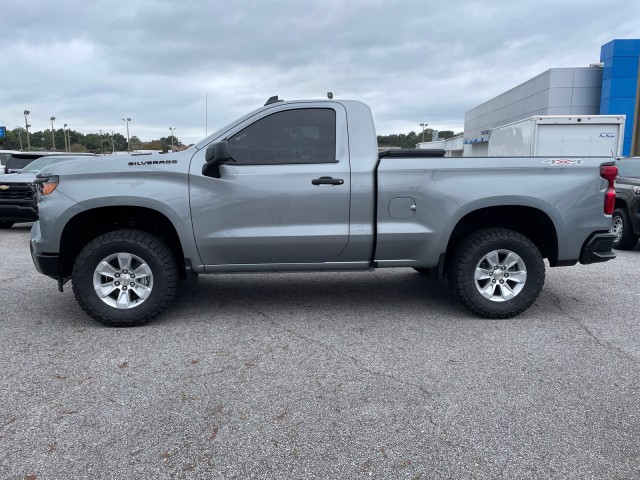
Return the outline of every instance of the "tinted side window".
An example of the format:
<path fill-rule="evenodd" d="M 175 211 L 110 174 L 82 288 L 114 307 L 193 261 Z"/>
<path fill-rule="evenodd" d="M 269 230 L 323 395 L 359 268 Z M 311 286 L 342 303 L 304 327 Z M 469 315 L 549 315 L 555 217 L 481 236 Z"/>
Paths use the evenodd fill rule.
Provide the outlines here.
<path fill-rule="evenodd" d="M 229 138 L 229 149 L 232 159 L 241 164 L 280 164 L 303 163 L 336 163 L 336 118 L 335 111 L 331 109 L 296 109 L 272 114 L 255 122 Z"/>
<path fill-rule="evenodd" d="M 38 156 L 16 154 L 12 155 L 7 159 L 6 166 L 7 169 L 21 169 L 25 167 L 40 156 Z"/>

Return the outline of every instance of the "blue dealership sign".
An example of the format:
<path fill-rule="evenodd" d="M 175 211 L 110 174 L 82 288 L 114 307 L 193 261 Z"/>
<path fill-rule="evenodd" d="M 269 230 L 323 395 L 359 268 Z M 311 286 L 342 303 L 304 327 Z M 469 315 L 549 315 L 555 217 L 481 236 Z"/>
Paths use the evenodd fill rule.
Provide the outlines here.
<path fill-rule="evenodd" d="M 5 139 L 6 137 L 6 127 L 4 126 L 0 126 L 0 139 Z"/>

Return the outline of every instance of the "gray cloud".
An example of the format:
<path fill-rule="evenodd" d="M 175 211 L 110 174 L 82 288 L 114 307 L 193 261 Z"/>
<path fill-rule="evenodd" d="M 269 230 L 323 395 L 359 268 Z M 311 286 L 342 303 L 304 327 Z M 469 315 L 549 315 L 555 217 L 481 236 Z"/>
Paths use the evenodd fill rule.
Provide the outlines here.
<path fill-rule="evenodd" d="M 209 1 L 132 0 L 128 2 L 32 1 L 3 1 L 3 34 L 6 44 L 0 67 L 4 84 L 0 90 L 0 117 L 11 127 L 23 123 L 22 112 L 27 107 L 32 113 L 30 120 L 36 130 L 49 127 L 48 118 L 53 115 L 79 131 L 113 130 L 124 132 L 123 116 L 132 117 L 131 132 L 144 140 L 168 135 L 170 125 L 184 142 L 196 142 L 205 134 L 205 92 L 209 101 L 209 131 L 260 105 L 274 93 L 284 98 L 322 98 L 329 89 L 339 98 L 361 99 L 371 105 L 380 133 L 397 133 L 420 129 L 418 123 L 426 121 L 435 128 L 461 130 L 465 111 L 551 67 L 583 66 L 599 61 L 600 45 L 616 38 L 635 38 L 640 32 L 640 7 L 637 2 L 615 0 L 605 3 L 589 0 L 558 3 L 549 1 L 489 2 L 460 1 L 447 4 L 409 1 Z"/>

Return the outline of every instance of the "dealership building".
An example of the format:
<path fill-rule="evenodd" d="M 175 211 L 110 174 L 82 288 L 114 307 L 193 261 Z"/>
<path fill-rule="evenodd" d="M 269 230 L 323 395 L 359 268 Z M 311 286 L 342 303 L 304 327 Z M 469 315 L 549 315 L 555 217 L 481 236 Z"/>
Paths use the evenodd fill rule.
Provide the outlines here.
<path fill-rule="evenodd" d="M 419 148 L 444 148 L 449 156 L 487 156 L 489 152 L 489 140 L 493 129 L 535 116 L 578 116 L 609 115 L 625 116 L 621 153 L 625 156 L 640 155 L 640 125 L 638 121 L 639 91 L 640 40 L 618 39 L 601 46 L 600 63 L 588 67 L 566 68 L 553 68 L 465 112 L 464 136 L 448 141 L 444 140 L 419 144 Z"/>

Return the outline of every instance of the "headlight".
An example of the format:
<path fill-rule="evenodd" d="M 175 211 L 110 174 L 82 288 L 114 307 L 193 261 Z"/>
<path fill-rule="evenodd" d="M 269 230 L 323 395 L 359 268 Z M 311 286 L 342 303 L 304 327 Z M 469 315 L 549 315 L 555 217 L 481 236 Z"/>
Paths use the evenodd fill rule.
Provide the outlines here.
<path fill-rule="evenodd" d="M 59 180 L 58 176 L 38 177 L 35 182 L 36 187 L 40 195 L 45 196 L 51 194 L 55 190 L 58 185 Z"/>

